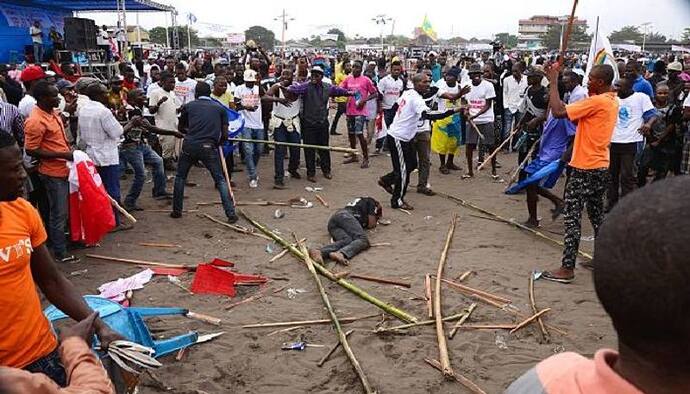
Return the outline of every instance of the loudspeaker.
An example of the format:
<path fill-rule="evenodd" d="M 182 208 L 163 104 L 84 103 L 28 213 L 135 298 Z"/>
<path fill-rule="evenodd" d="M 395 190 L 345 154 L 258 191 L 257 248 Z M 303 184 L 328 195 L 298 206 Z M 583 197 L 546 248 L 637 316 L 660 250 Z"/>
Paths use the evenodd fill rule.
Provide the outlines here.
<path fill-rule="evenodd" d="M 83 18 L 75 18 L 69 17 L 64 19 L 64 28 L 65 48 L 69 50 L 81 50 L 98 49 L 96 39 L 98 32 L 94 20 Z"/>

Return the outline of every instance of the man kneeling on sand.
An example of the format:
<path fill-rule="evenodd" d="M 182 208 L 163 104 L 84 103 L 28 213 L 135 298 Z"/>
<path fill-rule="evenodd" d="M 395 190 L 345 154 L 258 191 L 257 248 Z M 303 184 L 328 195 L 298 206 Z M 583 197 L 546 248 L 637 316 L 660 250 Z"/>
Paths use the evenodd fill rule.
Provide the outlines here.
<path fill-rule="evenodd" d="M 380 203 L 371 197 L 360 197 L 349 203 L 346 207 L 335 212 L 328 221 L 328 231 L 334 242 L 319 249 L 310 249 L 310 257 L 322 265 L 325 259 L 329 259 L 344 265 L 349 265 L 349 259 L 370 247 L 366 230 L 375 228 L 382 215 L 382 208 Z"/>
<path fill-rule="evenodd" d="M 552 356 L 538 364 L 507 388 L 506 394 L 529 393 L 582 393 L 593 394 L 690 393 L 690 316 L 688 309 L 690 298 L 687 285 L 690 280 L 690 267 L 687 263 L 690 249 L 690 202 L 686 199 L 668 198 L 690 190 L 690 177 L 676 177 L 669 180 L 658 182 L 628 195 L 615 206 L 604 222 L 596 239 L 594 261 L 594 283 L 597 295 L 603 307 L 611 318 L 618 337 L 618 350 L 599 349 L 592 360 L 571 352 Z M 670 233 L 660 229 L 674 229 Z"/>

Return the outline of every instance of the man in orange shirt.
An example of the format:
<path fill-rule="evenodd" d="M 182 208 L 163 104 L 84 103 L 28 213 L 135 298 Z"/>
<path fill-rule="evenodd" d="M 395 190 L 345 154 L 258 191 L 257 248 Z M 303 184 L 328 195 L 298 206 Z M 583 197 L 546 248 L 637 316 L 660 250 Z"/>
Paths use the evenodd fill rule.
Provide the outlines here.
<path fill-rule="evenodd" d="M 553 116 L 557 118 L 566 118 L 577 124 L 572 156 L 570 163 L 570 175 L 565 188 L 565 201 L 564 222 L 565 226 L 564 249 L 561 269 L 543 272 L 542 278 L 567 284 L 574 280 L 574 270 L 581 234 L 581 215 L 585 205 L 596 236 L 604 217 L 604 197 L 609 181 L 609 147 L 618 116 L 618 103 L 616 95 L 611 86 L 614 76 L 613 68 L 608 65 L 596 65 L 591 70 L 588 83 L 589 97 L 567 106 L 560 100 L 558 86 L 559 67 L 556 63 L 548 68 L 550 105 Z"/>
<path fill-rule="evenodd" d="M 679 394 L 690 393 L 690 315 L 686 312 L 690 301 L 690 294 L 687 290 L 690 274 L 687 258 L 690 253 L 690 204 L 687 198 L 673 198 L 686 195 L 690 187 L 690 177 L 673 177 L 635 191 L 619 202 L 607 217 L 597 237 L 593 277 L 597 296 L 616 329 L 618 350 L 598 349 L 591 360 L 571 351 L 552 356 L 536 365 L 509 386 L 505 394 L 541 393 L 546 394 L 634 394 L 650 393 Z"/>
<path fill-rule="evenodd" d="M 59 360 L 57 341 L 50 324 L 42 312 L 36 285 L 49 301 L 75 320 L 82 320 L 93 313 L 75 288 L 58 269 L 45 244 L 47 236 L 37 212 L 22 196 L 27 175 L 23 167 L 21 151 L 12 136 L 6 133 L 0 133 L 0 220 L 0 334 L 0 366 L 20 368 L 33 372 L 42 372 L 64 387 L 66 383 L 65 371 Z M 95 323 L 96 333 L 105 345 L 121 337 L 114 332 L 101 320 L 97 319 Z"/>
<path fill-rule="evenodd" d="M 38 102 L 25 123 L 25 149 L 27 154 L 40 160 L 38 169 L 39 175 L 48 197 L 49 205 L 48 233 L 51 246 L 56 259 L 61 262 L 75 261 L 75 257 L 67 255 L 67 241 L 65 235 L 65 227 L 67 222 L 69 190 L 67 161 L 73 161 L 72 153 L 67 141 L 63 124 L 61 118 L 55 111 L 59 104 L 58 91 L 54 85 L 42 80 L 33 87 L 33 96 Z"/>

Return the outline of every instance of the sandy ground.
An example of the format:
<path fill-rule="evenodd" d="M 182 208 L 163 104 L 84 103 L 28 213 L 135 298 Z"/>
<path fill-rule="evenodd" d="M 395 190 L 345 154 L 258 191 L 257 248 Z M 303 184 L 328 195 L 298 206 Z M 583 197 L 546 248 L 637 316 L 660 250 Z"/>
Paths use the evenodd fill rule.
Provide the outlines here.
<path fill-rule="evenodd" d="M 327 349 L 310 347 L 303 351 L 282 351 L 281 344 L 303 338 L 310 343 L 331 346 L 337 339 L 330 325 L 311 326 L 267 337 L 275 328 L 241 329 L 242 324 L 328 318 L 308 269 L 289 255 L 271 264 L 267 261 L 281 249 L 273 244 L 274 254 L 266 253 L 268 242 L 260 238 L 239 234 L 189 212 L 176 221 L 164 213 L 136 212 L 139 221 L 134 230 L 108 235 L 99 248 L 80 252 L 180 264 L 196 264 L 217 257 L 235 262 L 237 271 L 290 279 L 268 283 L 275 288 L 282 286 L 307 290 L 290 300 L 287 291 L 225 311 L 224 306 L 256 293 L 256 287 L 241 287 L 236 298 L 189 294 L 157 275 L 144 289 L 135 291 L 133 301 L 138 306 L 177 306 L 224 319 L 222 328 L 182 318 L 162 318 L 149 321 L 151 327 L 165 330 L 164 335 L 175 335 L 193 329 L 202 334 L 220 331 L 227 333 L 214 341 L 193 347 L 181 362 L 171 356 L 161 359 L 164 365 L 156 375 L 176 393 L 354 393 L 363 391 L 352 368 L 340 350 L 320 369 L 315 365 Z M 274 207 L 243 207 L 249 215 L 288 236 L 292 231 L 317 246 L 328 241 L 326 222 L 332 212 L 358 196 L 369 195 L 383 202 L 385 215 L 393 224 L 380 227 L 370 233 L 371 242 L 391 242 L 394 246 L 373 248 L 354 258 L 350 270 L 362 274 L 401 279 L 412 283 L 412 292 L 423 296 L 424 274 L 435 272 L 452 213 L 459 214 L 459 222 L 448 257 L 446 276 L 453 279 L 469 269 L 475 272 L 464 284 L 510 298 L 519 310 L 529 315 L 528 274 L 535 268 L 551 268 L 560 263 L 561 249 L 510 226 L 473 216 L 477 214 L 441 197 L 427 197 L 410 190 L 407 199 L 415 208 L 411 216 L 389 208 L 388 196 L 374 181 L 392 168 L 388 156 L 374 157 L 370 169 L 363 170 L 357 165 L 342 165 L 342 154 L 332 154 L 334 179 L 329 181 L 318 176 L 318 185 L 331 208 L 322 207 L 304 187 L 312 185 L 305 180 L 289 180 L 289 190 L 272 190 L 273 158 L 261 157 L 259 189 L 249 190 L 245 172 L 233 174 L 238 186 L 235 191 L 239 201 L 282 200 L 302 196 L 314 202 L 314 209 L 283 208 L 285 218 L 273 218 Z M 565 336 L 552 332 L 552 343 L 542 343 L 535 325 L 511 335 L 506 330 L 460 331 L 448 344 L 452 367 L 490 393 L 502 392 L 514 379 L 542 359 L 561 351 L 574 351 L 590 356 L 599 348 L 615 346 L 615 334 L 594 293 L 590 272 L 580 268 L 575 283 L 564 285 L 540 281 L 535 284 L 538 307 L 552 309 L 544 320 L 569 332 Z M 424 358 L 439 358 L 434 326 L 416 328 L 402 335 L 378 335 L 370 332 L 381 321 L 380 317 L 347 325 L 356 330 L 350 338 L 350 344 L 373 386 L 381 393 L 446 393 L 467 392 L 459 383 L 445 381 L 440 373 L 424 363 Z M 438 159 L 433 157 L 431 181 L 433 188 L 462 198 L 509 218 L 526 219 L 525 195 L 507 196 L 502 193 L 505 184 L 493 183 L 485 170 L 474 180 L 460 181 L 460 172 L 442 176 L 438 171 Z M 140 267 L 83 258 L 81 263 L 60 266 L 65 274 L 85 269 L 89 272 L 71 278 L 83 294 L 94 294 L 99 284 L 142 271 Z M 352 279 L 360 287 L 422 319 L 426 314 L 426 303 L 393 286 Z M 339 316 L 364 316 L 381 311 L 324 278 L 325 287 Z M 186 189 L 185 209 L 197 209 L 196 203 L 219 200 L 206 169 L 193 168 L 190 178 L 200 186 Z M 518 318 L 480 303 L 468 324 L 515 323 Z M 445 315 L 460 313 L 472 301 L 444 285 L 443 308 Z M 539 202 L 545 233 L 560 240 L 563 229 L 561 220 L 551 223 L 548 202 Z M 150 198 L 151 183 L 146 185 L 139 204 L 146 209 L 164 209 L 169 206 Z M 500 156 L 502 177 L 515 165 L 516 155 Z M 139 391 L 146 394 L 164 391 L 146 376 Z M 179 250 L 139 246 L 138 242 L 179 243 Z M 199 207 L 200 211 L 224 220 L 220 205 Z M 338 136 L 332 144 L 345 146 L 346 136 Z M 184 274 L 180 279 L 189 286 L 194 274 Z M 582 242 L 582 249 L 591 252 L 592 242 Z M 393 317 L 387 317 L 386 325 L 400 324 Z M 585 221 L 584 234 L 592 233 L 589 224 Z M 130 181 L 122 182 L 124 196 Z M 410 185 L 417 185 L 415 174 Z"/>

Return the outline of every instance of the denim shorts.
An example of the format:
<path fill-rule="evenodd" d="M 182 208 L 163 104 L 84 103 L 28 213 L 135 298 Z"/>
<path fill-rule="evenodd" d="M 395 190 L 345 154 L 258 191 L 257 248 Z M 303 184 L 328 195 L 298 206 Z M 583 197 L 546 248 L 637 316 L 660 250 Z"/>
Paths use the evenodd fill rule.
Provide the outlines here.
<path fill-rule="evenodd" d="M 66 372 L 59 355 L 59 351 L 56 349 L 54 351 L 38 360 L 37 360 L 23 368 L 25 370 L 34 373 L 42 373 L 50 378 L 61 387 L 67 387 L 67 379 Z"/>
<path fill-rule="evenodd" d="M 356 115 L 358 116 L 347 116 L 347 124 L 348 134 L 361 135 L 364 131 L 366 120 L 366 116 L 362 116 Z"/>

